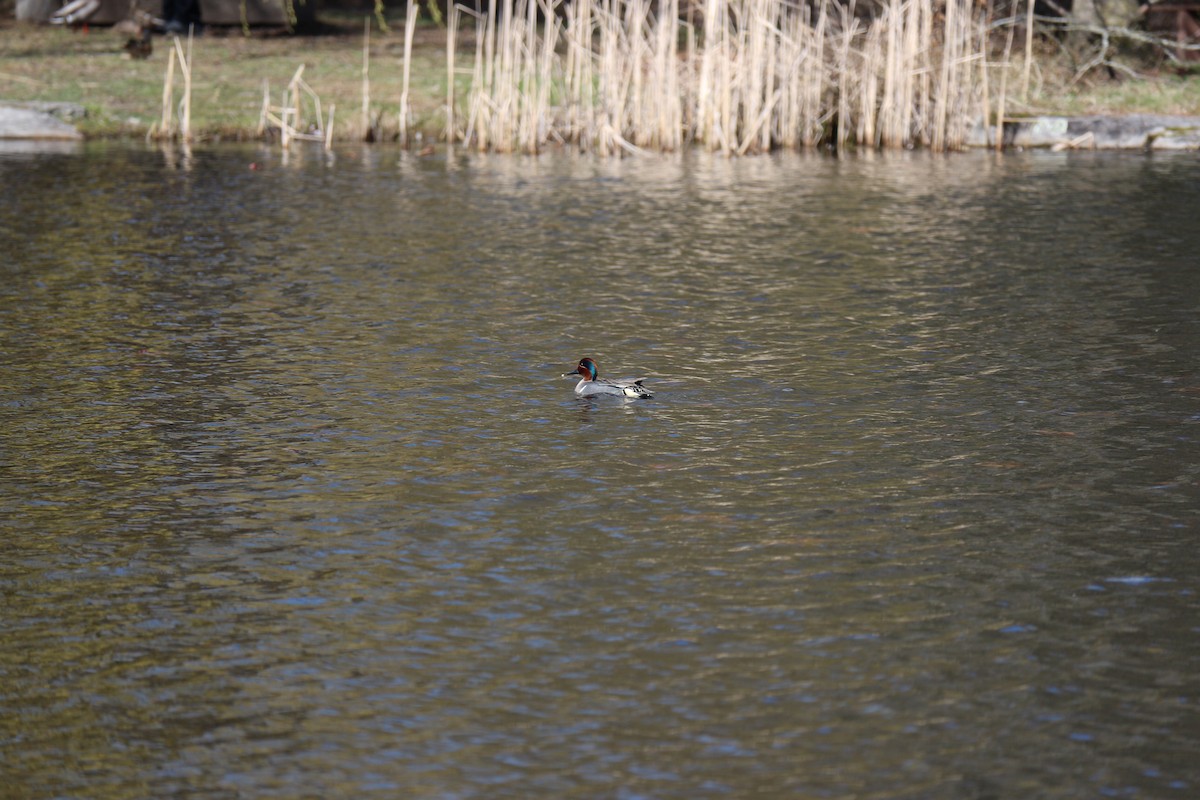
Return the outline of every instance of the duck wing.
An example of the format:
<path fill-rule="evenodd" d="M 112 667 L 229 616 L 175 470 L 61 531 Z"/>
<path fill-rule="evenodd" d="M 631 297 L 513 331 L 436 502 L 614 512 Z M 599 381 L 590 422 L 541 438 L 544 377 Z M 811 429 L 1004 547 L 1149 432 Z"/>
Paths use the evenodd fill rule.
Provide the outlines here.
<path fill-rule="evenodd" d="M 637 379 L 624 379 L 611 381 L 613 384 L 621 389 L 626 396 L 645 398 L 654 396 L 643 384 L 644 378 Z"/>

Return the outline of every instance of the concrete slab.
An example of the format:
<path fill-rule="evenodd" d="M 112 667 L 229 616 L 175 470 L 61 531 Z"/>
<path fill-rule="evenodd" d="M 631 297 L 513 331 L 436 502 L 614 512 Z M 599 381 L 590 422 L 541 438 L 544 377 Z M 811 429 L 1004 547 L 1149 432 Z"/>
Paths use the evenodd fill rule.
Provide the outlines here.
<path fill-rule="evenodd" d="M 71 121 L 81 119 L 87 116 L 87 111 L 83 106 L 76 103 L 61 101 L 9 101 L 0 99 L 0 107 L 6 107 L 23 108 L 50 114 L 64 121 Z"/>
<path fill-rule="evenodd" d="M 82 136 L 74 126 L 49 113 L 33 109 L 10 106 L 0 106 L 0 139 L 72 140 L 82 139 Z"/>
<path fill-rule="evenodd" d="M 1082 116 L 1078 117 L 1044 116 L 1006 120 L 1003 130 L 1004 146 L 1030 148 L 1134 150 L 1183 149 L 1196 149 L 1198 145 L 1192 143 L 1200 139 L 1200 116 L 1134 114 L 1114 116 Z M 994 147 L 995 126 L 985 127 L 978 122 L 968 136 L 967 147 Z"/>

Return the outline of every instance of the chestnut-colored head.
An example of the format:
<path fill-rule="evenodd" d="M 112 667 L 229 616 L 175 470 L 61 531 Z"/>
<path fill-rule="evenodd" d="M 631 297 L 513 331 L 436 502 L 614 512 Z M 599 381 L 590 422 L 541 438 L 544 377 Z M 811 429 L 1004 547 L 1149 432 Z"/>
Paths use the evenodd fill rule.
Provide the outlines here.
<path fill-rule="evenodd" d="M 590 381 L 596 380 L 598 376 L 598 369 L 596 363 L 590 358 L 582 358 L 575 371 L 581 375 L 586 379 Z"/>

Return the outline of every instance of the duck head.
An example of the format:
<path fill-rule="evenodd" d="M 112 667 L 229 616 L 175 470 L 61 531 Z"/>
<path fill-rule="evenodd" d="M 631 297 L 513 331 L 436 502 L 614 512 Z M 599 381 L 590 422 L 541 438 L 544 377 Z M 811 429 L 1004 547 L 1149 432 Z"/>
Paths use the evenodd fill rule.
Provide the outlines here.
<path fill-rule="evenodd" d="M 568 373 L 568 375 L 573 375 L 577 373 L 582 376 L 585 380 L 592 381 L 596 380 L 598 376 L 598 369 L 596 363 L 590 358 L 582 358 L 573 373 Z"/>

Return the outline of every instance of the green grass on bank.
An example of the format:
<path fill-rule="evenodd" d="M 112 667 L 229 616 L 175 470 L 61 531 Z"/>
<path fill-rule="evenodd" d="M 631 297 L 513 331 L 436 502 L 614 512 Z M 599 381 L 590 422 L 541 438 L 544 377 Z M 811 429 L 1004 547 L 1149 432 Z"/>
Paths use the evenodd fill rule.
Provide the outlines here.
<path fill-rule="evenodd" d="M 282 35 L 244 37 L 239 30 L 214 31 L 193 40 L 192 130 L 202 138 L 246 138 L 254 135 L 259 119 L 265 78 L 275 105 L 298 67 L 305 64 L 304 78 L 319 96 L 326 115 L 331 104 L 336 105 L 335 138 L 362 136 L 363 80 L 363 37 L 360 31 L 301 37 Z M 89 116 L 77 125 L 89 137 L 144 135 L 161 117 L 164 80 L 171 38 L 155 36 L 153 54 L 143 61 L 127 58 L 122 47 L 128 37 L 109 28 L 92 28 L 88 31 L 8 23 L 0 31 L 0 100 L 74 102 L 86 107 Z M 414 111 L 415 130 L 439 136 L 445 123 L 445 30 L 422 25 L 415 40 L 410 79 L 410 104 Z M 392 25 L 387 33 L 372 29 L 370 49 L 370 116 L 381 126 L 383 135 L 395 136 L 402 83 L 403 28 Z M 182 96 L 182 78 L 177 65 L 175 75 L 175 100 Z M 464 96 L 470 75 L 456 79 Z"/>
<path fill-rule="evenodd" d="M 252 138 L 259 120 L 264 78 L 268 81 L 275 104 L 299 64 L 305 64 L 304 78 L 319 95 L 325 110 L 336 104 L 335 139 L 356 139 L 362 137 L 362 20 L 336 19 L 327 34 L 303 37 L 282 35 L 245 37 L 238 29 L 214 30 L 194 41 L 192 129 L 201 138 Z M 130 60 L 122 52 L 126 36 L 106 27 L 86 31 L 9 22 L 0 22 L 0 100 L 70 101 L 85 106 L 89 116 L 78 125 L 88 137 L 143 136 L 160 118 L 169 39 L 156 36 L 153 55 L 148 60 Z M 1112 79 L 1098 72 L 1072 85 L 1070 68 L 1047 55 L 1036 62 L 1029 99 L 1019 97 L 1018 67 L 1011 72 L 1008 114 L 1051 113 L 1063 114 L 1200 113 L 1200 77 L 1165 73 L 1137 78 Z M 410 92 L 415 130 L 438 138 L 444 131 L 445 75 L 445 30 L 422 21 L 415 37 Z M 395 136 L 401 88 L 404 35 L 402 22 L 395 21 L 385 33 L 372 24 L 370 55 L 370 117 L 385 138 Z M 462 115 L 474 47 L 465 29 L 458 40 L 458 113 Z M 182 82 L 176 73 L 176 98 L 181 94 Z"/>
<path fill-rule="evenodd" d="M 1135 80 L 1108 80 L 1055 92 L 1050 98 L 1055 101 L 1053 107 L 1047 110 L 1066 115 L 1115 114 L 1146 113 L 1151 114 L 1200 115 L 1200 77 L 1169 73 Z"/>
<path fill-rule="evenodd" d="M 1148 51 L 1141 54 L 1148 61 L 1114 56 L 1114 62 L 1138 76 L 1134 77 L 1099 65 L 1079 77 L 1077 70 L 1095 55 L 1095 45 L 1086 46 L 1071 59 L 1063 42 L 1042 39 L 1035 51 L 1031 74 L 1029 99 L 1021 99 L 1019 89 L 1013 98 L 1016 102 L 1007 110 L 1011 114 L 1051 114 L 1069 116 L 1087 115 L 1154 114 L 1189 115 L 1200 114 L 1200 75 L 1195 71 L 1174 71 L 1170 64 Z M 1023 56 L 1014 53 L 1009 87 L 1011 92 L 1020 86 L 1023 73 Z"/>

